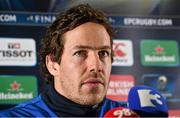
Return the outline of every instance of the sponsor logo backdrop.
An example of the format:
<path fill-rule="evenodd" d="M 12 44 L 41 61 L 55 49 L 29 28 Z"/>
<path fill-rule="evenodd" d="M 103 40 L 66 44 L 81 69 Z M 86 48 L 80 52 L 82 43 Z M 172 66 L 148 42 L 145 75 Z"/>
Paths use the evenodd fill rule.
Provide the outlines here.
<path fill-rule="evenodd" d="M 110 1 L 104 0 L 103 4 L 97 1 L 89 1 L 91 5 L 107 12 L 109 21 L 115 29 L 116 33 L 113 40 L 114 58 L 111 79 L 107 95 L 108 98 L 119 101 L 126 101 L 129 89 L 135 85 L 146 85 L 151 86 L 159 90 L 166 100 L 172 116 L 180 116 L 180 97 L 179 93 L 180 87 L 180 72 L 179 57 L 180 51 L 179 47 L 180 43 L 180 31 L 179 4 L 175 1 L 160 1 L 148 2 L 145 0 L 136 3 L 127 1 L 117 1 L 117 5 Z M 43 90 L 44 84 L 43 78 L 41 76 L 38 63 L 39 61 L 38 54 L 39 48 L 38 44 L 45 33 L 48 26 L 55 20 L 57 12 L 62 12 L 73 4 L 78 4 L 79 0 L 75 1 L 65 0 L 67 1 L 57 0 L 52 1 L 48 0 L 44 2 L 37 0 L 35 1 L 31 0 L 26 2 L 18 1 L 0 1 L 0 109 L 5 109 L 13 106 L 21 102 L 26 101 L 35 97 Z"/>

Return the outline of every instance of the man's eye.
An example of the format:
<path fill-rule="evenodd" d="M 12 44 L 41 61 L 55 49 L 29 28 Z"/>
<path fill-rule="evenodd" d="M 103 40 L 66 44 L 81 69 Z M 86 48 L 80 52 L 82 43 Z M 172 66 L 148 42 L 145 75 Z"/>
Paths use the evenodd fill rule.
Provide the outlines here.
<path fill-rule="evenodd" d="M 75 56 L 86 57 L 87 56 L 87 52 L 83 50 L 81 50 L 74 53 Z"/>
<path fill-rule="evenodd" d="M 106 57 L 110 55 L 109 51 L 100 51 L 99 53 L 99 57 Z"/>

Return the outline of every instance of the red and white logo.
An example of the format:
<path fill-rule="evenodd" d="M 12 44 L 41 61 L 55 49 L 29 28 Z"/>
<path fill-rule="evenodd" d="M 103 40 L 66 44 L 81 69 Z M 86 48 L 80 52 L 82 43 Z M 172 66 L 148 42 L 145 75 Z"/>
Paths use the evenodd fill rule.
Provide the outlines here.
<path fill-rule="evenodd" d="M 115 66 L 132 66 L 133 64 L 133 55 L 132 46 L 132 42 L 129 40 L 115 40 L 117 39 L 113 40 L 113 45 L 114 57 L 114 61 L 112 65 Z"/>
<path fill-rule="evenodd" d="M 132 118 L 139 118 L 139 115 L 137 114 L 133 111 L 127 108 L 120 107 L 116 107 L 112 109 L 105 113 L 104 117 L 102 118 L 129 118 L 127 117 Z"/>
<path fill-rule="evenodd" d="M 106 97 L 113 100 L 118 101 L 127 101 L 128 95 L 130 88 L 132 88 L 134 85 L 134 77 L 130 75 L 111 75 L 109 85 L 107 92 L 107 96 Z"/>
<path fill-rule="evenodd" d="M 175 110 L 177 109 L 173 110 L 171 108 L 168 112 L 169 114 L 169 118 L 180 118 L 180 110 L 179 109 Z"/>

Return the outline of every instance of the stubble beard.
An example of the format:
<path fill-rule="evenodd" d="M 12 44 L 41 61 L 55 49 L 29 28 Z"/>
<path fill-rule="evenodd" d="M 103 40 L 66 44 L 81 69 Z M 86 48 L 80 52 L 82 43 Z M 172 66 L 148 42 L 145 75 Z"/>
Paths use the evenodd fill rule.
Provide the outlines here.
<path fill-rule="evenodd" d="M 84 93 L 81 91 L 79 91 L 79 97 L 78 95 L 75 99 L 75 102 L 82 105 L 94 105 L 99 103 L 102 102 L 105 96 L 106 91 L 105 93 L 104 91 L 100 93 L 97 91 L 99 90 L 93 89 L 92 90 L 90 93 Z"/>
<path fill-rule="evenodd" d="M 76 92 L 69 89 L 68 91 L 70 92 L 65 91 L 67 92 L 66 93 L 65 97 L 74 102 L 78 104 L 85 105 L 94 105 L 99 103 L 102 102 L 106 94 L 107 88 L 106 89 L 104 85 L 103 88 L 104 86 L 103 91 L 98 89 L 101 89 L 99 88 L 94 88 L 92 89 L 87 93 L 88 92 L 83 90 L 83 86 L 80 86 L 78 90 L 77 92 L 76 90 Z M 69 88 L 65 88 L 66 90 Z M 74 89 L 75 91 L 75 88 Z"/>
<path fill-rule="evenodd" d="M 89 91 L 85 90 L 83 85 L 82 82 L 80 82 L 81 84 L 76 88 L 75 86 L 67 84 L 62 78 L 60 81 L 60 87 L 61 85 L 60 90 L 61 90 L 60 94 L 62 93 L 63 96 L 72 101 L 78 104 L 85 105 L 94 105 L 99 103 L 102 102 L 106 94 L 107 90 L 107 84 L 108 83 L 104 82 L 104 85 L 99 85 L 99 87 L 91 88 Z"/>

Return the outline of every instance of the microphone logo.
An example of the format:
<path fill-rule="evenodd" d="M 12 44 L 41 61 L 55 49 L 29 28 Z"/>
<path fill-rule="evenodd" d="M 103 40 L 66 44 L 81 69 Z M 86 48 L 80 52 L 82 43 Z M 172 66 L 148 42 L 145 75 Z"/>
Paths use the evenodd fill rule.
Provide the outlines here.
<path fill-rule="evenodd" d="M 153 104 L 151 100 L 157 101 L 156 102 L 157 104 L 162 105 L 163 104 L 161 100 L 158 100 L 162 97 L 161 96 L 157 94 L 153 94 L 149 93 L 151 92 L 151 90 L 145 89 L 140 89 L 142 90 L 138 90 L 139 100 L 140 98 L 140 103 L 141 107 L 155 107 L 157 106 Z"/>
<path fill-rule="evenodd" d="M 127 117 L 132 115 L 134 113 L 128 109 L 121 109 L 123 110 L 118 110 L 114 111 L 113 116 L 118 116 L 118 118 L 122 118 L 123 116 L 127 116 Z"/>
<path fill-rule="evenodd" d="M 130 118 L 135 117 L 136 117 L 136 118 L 140 116 L 133 111 L 127 108 L 119 107 L 115 107 L 117 108 L 114 108 L 105 113 L 104 117 L 102 118 L 125 118 L 132 117 Z"/>

